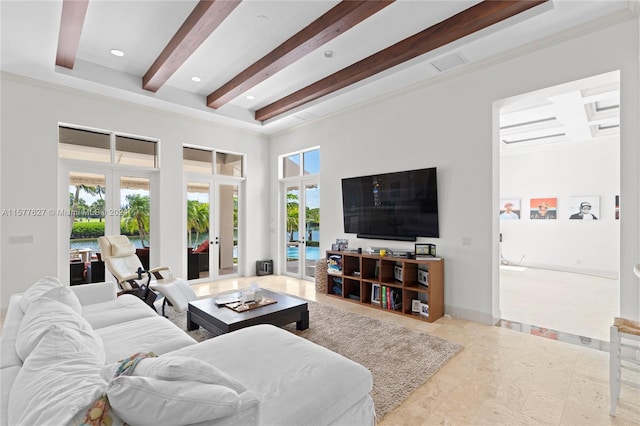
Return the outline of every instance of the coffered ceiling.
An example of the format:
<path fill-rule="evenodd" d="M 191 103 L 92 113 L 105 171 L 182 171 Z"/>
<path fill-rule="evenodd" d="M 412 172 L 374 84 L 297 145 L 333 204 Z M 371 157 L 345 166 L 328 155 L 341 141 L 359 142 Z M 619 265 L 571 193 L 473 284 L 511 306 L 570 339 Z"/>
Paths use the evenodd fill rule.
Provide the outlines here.
<path fill-rule="evenodd" d="M 286 1 L 256 0 L 226 0 L 208 1 L 186 0 L 112 0 L 12 1 L 0 1 L 2 32 L 1 66 L 4 71 L 199 117 L 258 132 L 270 134 L 418 85 L 456 70 L 471 70 L 494 58 L 553 37 L 560 39 L 578 28 L 596 27 L 637 13 L 634 1 L 621 0 L 583 1 L 561 0 L 485 1 L 385 0 L 381 1 L 295 0 Z M 533 109 L 529 127 L 543 126 L 536 119 L 548 105 L 540 105 Z M 602 115 L 608 101 L 594 100 L 593 115 Z M 550 101 L 556 107 L 569 103 L 569 98 Z"/>

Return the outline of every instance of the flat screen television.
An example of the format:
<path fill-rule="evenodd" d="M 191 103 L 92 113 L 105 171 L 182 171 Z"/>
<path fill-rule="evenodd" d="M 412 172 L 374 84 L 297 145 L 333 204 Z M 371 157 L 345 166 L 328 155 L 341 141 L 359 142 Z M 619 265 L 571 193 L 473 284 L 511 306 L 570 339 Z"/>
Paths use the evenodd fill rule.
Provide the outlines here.
<path fill-rule="evenodd" d="M 436 167 L 422 169 L 349 178 L 342 179 L 344 233 L 355 233 L 360 238 L 388 239 L 392 240 L 415 241 L 417 237 L 439 237 Z"/>

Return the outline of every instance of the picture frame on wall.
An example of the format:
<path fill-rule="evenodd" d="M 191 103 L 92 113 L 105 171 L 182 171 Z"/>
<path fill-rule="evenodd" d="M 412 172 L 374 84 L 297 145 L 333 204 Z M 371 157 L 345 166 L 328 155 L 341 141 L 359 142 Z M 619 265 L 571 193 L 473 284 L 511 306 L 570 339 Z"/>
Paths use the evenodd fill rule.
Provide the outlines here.
<path fill-rule="evenodd" d="M 535 220 L 555 220 L 557 217 L 557 198 L 531 198 L 530 201 L 530 219 Z"/>
<path fill-rule="evenodd" d="M 520 199 L 512 198 L 506 198 L 500 200 L 499 214 L 501 220 L 509 220 L 520 219 L 521 206 Z"/>
<path fill-rule="evenodd" d="M 575 196 L 569 198 L 569 208 L 570 214 L 569 219 L 574 220 L 598 220 L 600 217 L 600 201 L 599 196 Z"/>

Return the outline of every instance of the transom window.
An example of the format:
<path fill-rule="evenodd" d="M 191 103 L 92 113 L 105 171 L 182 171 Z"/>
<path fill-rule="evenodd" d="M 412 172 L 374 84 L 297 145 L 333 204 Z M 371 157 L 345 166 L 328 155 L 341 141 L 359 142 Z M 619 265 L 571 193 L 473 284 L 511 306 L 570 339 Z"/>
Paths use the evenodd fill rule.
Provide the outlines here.
<path fill-rule="evenodd" d="M 142 168 L 158 169 L 157 141 L 107 132 L 75 128 L 64 126 L 59 126 L 59 158 L 134 166 Z"/>
<path fill-rule="evenodd" d="M 287 178 L 311 175 L 315 175 L 320 173 L 320 150 L 316 148 L 311 150 L 303 151 L 287 155 L 282 157 L 281 166 L 281 178 Z"/>
<path fill-rule="evenodd" d="M 183 171 L 210 175 L 214 173 L 214 163 L 215 165 L 215 174 L 222 176 L 243 177 L 244 170 L 243 165 L 244 156 L 240 154 L 229 153 L 204 149 L 189 147 L 183 147 Z"/>

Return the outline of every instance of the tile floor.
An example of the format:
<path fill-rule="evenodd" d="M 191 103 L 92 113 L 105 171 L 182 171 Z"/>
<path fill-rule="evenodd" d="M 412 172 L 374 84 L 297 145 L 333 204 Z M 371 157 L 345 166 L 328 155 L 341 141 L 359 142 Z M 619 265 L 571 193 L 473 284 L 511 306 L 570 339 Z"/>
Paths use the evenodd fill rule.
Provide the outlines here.
<path fill-rule="evenodd" d="M 537 326 L 570 334 L 607 342 L 609 338 L 609 329 L 614 317 L 619 315 L 619 280 L 597 276 L 533 268 L 520 268 L 500 267 L 500 306 L 503 319 L 529 325 Z"/>
<path fill-rule="evenodd" d="M 458 425 L 526 425 L 530 424 L 561 425 L 640 425 L 640 390 L 623 384 L 616 417 L 609 417 L 608 353 L 495 326 L 490 326 L 450 317 L 441 318 L 433 324 L 317 294 L 314 283 L 281 276 L 265 276 L 243 278 L 193 285 L 199 295 L 247 287 L 254 281 L 264 287 L 340 307 L 347 310 L 429 333 L 465 345 L 465 349 L 455 357 L 400 405 L 379 422 L 379 426 Z M 631 379 L 640 382 L 640 374 L 636 375 Z"/>

